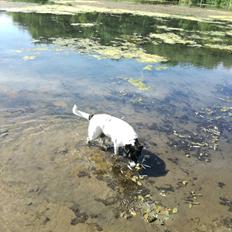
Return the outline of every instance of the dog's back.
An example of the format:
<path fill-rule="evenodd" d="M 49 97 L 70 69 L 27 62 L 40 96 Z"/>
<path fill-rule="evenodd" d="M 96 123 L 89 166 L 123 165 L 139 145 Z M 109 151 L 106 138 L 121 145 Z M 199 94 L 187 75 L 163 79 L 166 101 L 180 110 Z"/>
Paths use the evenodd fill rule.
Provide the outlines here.
<path fill-rule="evenodd" d="M 106 114 L 92 114 L 92 115 L 82 111 L 78 110 L 77 106 L 75 105 L 74 105 L 72 110 L 74 114 L 89 121 L 87 143 L 89 143 L 94 140 L 100 137 L 102 137 L 102 135 L 106 136 L 110 138 L 114 145 L 114 153 L 118 155 L 119 148 L 122 147 L 129 146 L 136 147 L 136 141 L 138 141 L 138 136 L 132 126 L 131 126 L 125 121 L 110 115 Z M 136 151 L 136 149 L 131 149 L 130 153 L 132 150 Z"/>
<path fill-rule="evenodd" d="M 113 141 L 117 140 L 117 143 L 123 145 L 131 143 L 132 141 L 138 137 L 136 133 L 132 127 L 126 122 L 120 119 L 110 115 L 106 114 L 96 114 L 91 118 L 89 127 L 90 126 L 91 127 L 95 125 L 96 127 L 96 125 L 101 128 L 102 132 L 105 135 L 111 138 L 112 142 Z"/>

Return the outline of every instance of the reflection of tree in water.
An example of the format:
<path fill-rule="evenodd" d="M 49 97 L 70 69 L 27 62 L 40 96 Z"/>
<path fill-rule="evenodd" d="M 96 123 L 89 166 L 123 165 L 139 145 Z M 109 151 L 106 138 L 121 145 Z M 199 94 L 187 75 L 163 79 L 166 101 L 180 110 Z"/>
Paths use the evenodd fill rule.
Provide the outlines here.
<path fill-rule="evenodd" d="M 121 37 L 124 35 L 132 35 L 135 33 L 145 36 L 149 34 L 149 31 L 155 20 L 150 21 L 148 17 L 140 17 L 136 17 L 124 14 L 125 15 L 112 15 L 101 13 L 91 13 L 79 14 L 74 16 L 70 16 L 45 14 L 35 14 L 31 13 L 27 14 L 17 13 L 12 13 L 14 21 L 18 22 L 29 29 L 34 39 L 38 39 L 41 37 L 47 38 L 54 37 L 62 37 L 67 38 L 71 37 L 82 38 L 95 38 L 99 39 L 102 43 L 106 44 L 117 38 Z M 93 27 L 72 26 L 71 23 L 93 23 L 97 24 Z"/>
<path fill-rule="evenodd" d="M 203 47 L 197 48 L 188 47 L 181 45 L 174 45 L 161 44 L 157 46 L 155 46 L 151 44 L 146 44 L 145 48 L 149 51 L 166 57 L 170 60 L 170 64 L 175 65 L 179 64 L 180 63 L 189 63 L 195 66 L 207 68 L 211 68 L 215 67 L 219 64 L 221 63 L 226 67 L 231 67 L 232 65 L 231 59 L 228 59 L 229 54 L 225 55 L 225 52 L 221 51 L 217 51 L 217 52 L 211 49 L 207 48 L 201 48 Z"/>
<path fill-rule="evenodd" d="M 227 28 L 227 24 L 219 27 L 217 24 L 182 19 L 164 18 L 166 19 L 143 16 L 136 16 L 128 14 L 116 15 L 111 15 L 103 13 L 85 13 L 71 16 L 44 14 L 32 14 L 12 13 L 14 21 L 19 23 L 28 29 L 34 39 L 42 39 L 48 42 L 50 38 L 86 38 L 96 40 L 103 45 L 113 45 L 115 42 L 120 43 L 129 42 L 134 43 L 143 48 L 149 53 L 167 57 L 171 64 L 175 65 L 179 63 L 190 63 L 196 66 L 211 68 L 216 66 L 220 63 L 230 68 L 232 59 L 229 59 L 230 54 L 219 50 L 203 47 L 207 43 L 213 43 L 214 36 L 210 36 L 210 32 L 216 31 L 222 34 L 223 44 L 231 45 L 231 37 L 223 35 Z M 150 32 L 160 34 L 164 34 L 168 32 L 174 33 L 180 37 L 191 39 L 191 35 L 196 35 L 201 39 L 194 39 L 201 47 L 192 47 L 187 44 L 168 44 L 158 40 L 158 44 L 154 44 L 149 36 Z M 92 27 L 81 26 L 81 23 L 94 23 Z M 72 25 L 72 24 L 80 23 L 80 25 Z"/>

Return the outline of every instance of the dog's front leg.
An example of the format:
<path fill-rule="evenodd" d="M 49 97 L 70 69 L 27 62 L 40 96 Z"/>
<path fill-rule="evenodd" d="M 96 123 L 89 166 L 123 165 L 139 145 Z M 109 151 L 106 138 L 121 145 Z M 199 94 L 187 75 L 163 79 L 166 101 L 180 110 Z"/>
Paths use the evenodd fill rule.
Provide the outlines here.
<path fill-rule="evenodd" d="M 105 150 L 106 152 L 107 150 L 107 146 L 105 141 L 105 137 L 101 138 L 103 137 L 100 137 L 100 140 L 99 140 L 101 148 Z"/>
<path fill-rule="evenodd" d="M 87 137 L 86 142 L 86 143 L 89 147 L 91 144 L 91 139 L 90 141 L 89 137 Z"/>
<path fill-rule="evenodd" d="M 114 143 L 114 155 L 118 155 L 119 153 L 119 147 L 115 141 Z"/>

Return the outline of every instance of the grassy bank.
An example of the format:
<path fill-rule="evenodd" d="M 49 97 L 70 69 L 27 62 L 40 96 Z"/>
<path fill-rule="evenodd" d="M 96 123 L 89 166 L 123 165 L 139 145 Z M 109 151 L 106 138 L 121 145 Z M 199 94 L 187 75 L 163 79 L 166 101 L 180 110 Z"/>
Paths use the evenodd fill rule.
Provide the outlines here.
<path fill-rule="evenodd" d="M 169 5 L 192 6 L 204 8 L 216 8 L 232 10 L 232 0 L 115 0 L 113 1 L 120 2 L 128 2 L 135 3 L 150 4 L 154 4 Z M 45 0 L 13 0 L 16 1 L 30 2 L 43 4 L 46 3 L 51 2 L 53 1 Z"/>

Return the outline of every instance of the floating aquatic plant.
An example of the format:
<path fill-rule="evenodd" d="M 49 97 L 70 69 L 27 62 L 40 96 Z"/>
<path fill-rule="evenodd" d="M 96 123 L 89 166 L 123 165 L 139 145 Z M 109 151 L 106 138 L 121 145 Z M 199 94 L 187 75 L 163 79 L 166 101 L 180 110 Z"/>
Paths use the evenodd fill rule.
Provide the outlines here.
<path fill-rule="evenodd" d="M 194 44 L 192 45 L 196 44 L 196 42 L 191 40 L 187 40 L 180 36 L 174 33 L 170 33 L 170 32 L 168 33 L 163 33 L 159 34 L 155 33 L 151 33 L 150 36 L 152 38 L 159 39 L 165 43 L 170 44 Z"/>
<path fill-rule="evenodd" d="M 150 71 L 154 68 L 153 67 L 152 65 L 148 65 L 146 66 L 142 69 L 149 71 Z"/>
<path fill-rule="evenodd" d="M 71 23 L 72 26 L 76 26 L 87 27 L 92 27 L 96 25 L 95 23 Z"/>
<path fill-rule="evenodd" d="M 47 51 L 49 49 L 46 47 L 34 47 L 34 48 L 30 50 L 34 51 Z"/>
<path fill-rule="evenodd" d="M 133 43 L 127 42 L 122 45 L 118 44 L 118 46 L 108 46 L 102 45 L 96 41 L 94 41 L 90 39 L 73 39 L 75 38 L 67 39 L 61 38 L 57 38 L 53 40 L 53 44 L 64 47 L 76 50 L 83 53 L 86 53 L 95 57 L 99 59 L 112 59 L 116 60 L 123 59 L 135 59 L 139 62 L 149 63 L 153 63 L 164 62 L 168 60 L 164 57 L 158 55 L 145 53 L 147 52 L 146 51 L 140 48 L 135 44 Z"/>
<path fill-rule="evenodd" d="M 14 50 L 14 52 L 18 53 L 22 53 L 23 51 L 24 50 L 16 49 L 18 50 Z"/>
<path fill-rule="evenodd" d="M 33 60 L 37 57 L 34 55 L 32 56 L 25 56 L 24 55 L 23 60 L 28 61 Z"/>
<path fill-rule="evenodd" d="M 159 25 L 157 26 L 156 27 L 156 28 L 165 30 L 166 31 L 184 31 L 184 29 L 182 28 L 173 27 L 169 27 L 165 25 Z"/>
<path fill-rule="evenodd" d="M 205 46 L 211 48 L 216 49 L 223 50 L 227 51 L 232 52 L 232 45 L 228 45 L 218 44 L 205 44 Z"/>
<path fill-rule="evenodd" d="M 140 90 L 145 91 L 149 90 L 151 88 L 145 84 L 142 80 L 134 79 L 130 78 L 129 80 L 128 78 L 128 82 L 135 87 Z"/>
<path fill-rule="evenodd" d="M 160 71 L 168 69 L 168 66 L 164 66 L 158 65 L 160 66 L 155 66 L 154 69 Z"/>
<path fill-rule="evenodd" d="M 232 16 L 230 15 L 210 15 L 209 17 L 213 19 L 220 20 L 228 21 L 232 22 Z"/>

